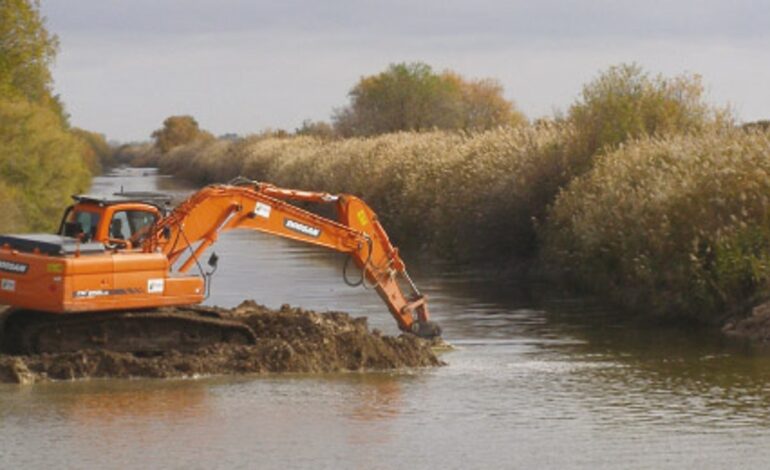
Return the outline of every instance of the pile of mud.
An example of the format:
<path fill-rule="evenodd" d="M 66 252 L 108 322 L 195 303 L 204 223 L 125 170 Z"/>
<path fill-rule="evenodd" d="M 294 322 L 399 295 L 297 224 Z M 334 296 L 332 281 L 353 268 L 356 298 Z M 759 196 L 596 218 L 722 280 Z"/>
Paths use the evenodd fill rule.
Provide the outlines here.
<path fill-rule="evenodd" d="M 754 307 L 750 316 L 743 318 L 732 319 L 727 322 L 722 329 L 722 332 L 730 338 L 747 341 L 754 345 L 764 348 L 770 346 L 770 301 Z"/>
<path fill-rule="evenodd" d="M 222 317 L 243 322 L 252 328 L 258 338 L 255 345 L 210 345 L 193 352 L 171 351 L 153 355 L 141 355 L 100 350 L 86 350 L 68 353 L 29 355 L 0 355 L 0 382 L 23 383 L 51 380 L 66 380 L 90 378 L 120 378 L 141 377 L 162 378 L 213 375 L 292 372 L 297 373 L 314 373 L 344 371 L 356 371 L 438 366 L 443 364 L 432 351 L 435 342 L 408 335 L 395 337 L 385 336 L 376 330 L 369 331 L 365 318 L 351 318 L 348 314 L 335 312 L 319 313 L 284 306 L 278 311 L 268 309 L 248 300 L 233 310 L 218 310 Z"/>

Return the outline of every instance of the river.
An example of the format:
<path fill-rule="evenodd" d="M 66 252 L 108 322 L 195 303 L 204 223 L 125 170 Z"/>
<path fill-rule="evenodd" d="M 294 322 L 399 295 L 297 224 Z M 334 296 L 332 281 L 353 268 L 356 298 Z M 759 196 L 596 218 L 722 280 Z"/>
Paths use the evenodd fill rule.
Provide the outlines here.
<path fill-rule="evenodd" d="M 497 279 L 492 274 L 464 271 L 437 263 L 417 264 L 406 259 L 417 285 L 429 295 L 431 312 L 457 350 L 443 355 L 447 367 L 398 372 L 198 378 L 179 380 L 102 380 L 22 386 L 0 385 L 0 468 L 252 468 L 375 469 L 382 468 L 539 468 L 570 469 L 621 468 L 767 468 L 770 454 L 770 357 L 727 343 L 711 331 L 640 323 L 595 301 L 565 297 L 544 286 Z M 214 249 L 221 258 L 208 304 L 232 307 L 248 297 L 274 308 L 284 303 L 320 310 L 341 310 L 368 317 L 370 325 L 395 335 L 396 326 L 373 291 L 345 286 L 341 278 L 342 260 L 339 255 L 251 232 L 233 232 L 222 236 Z M 161 190 L 183 194 L 183 185 L 145 169 L 122 169 L 95 179 L 93 191 L 104 193 L 119 190 Z"/>

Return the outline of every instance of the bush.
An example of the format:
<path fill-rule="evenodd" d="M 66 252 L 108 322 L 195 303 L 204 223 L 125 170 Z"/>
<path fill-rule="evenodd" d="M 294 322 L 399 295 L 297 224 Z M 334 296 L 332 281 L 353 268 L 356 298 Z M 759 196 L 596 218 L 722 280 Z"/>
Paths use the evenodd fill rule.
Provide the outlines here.
<path fill-rule="evenodd" d="M 593 155 L 603 150 L 609 151 L 626 141 L 644 136 L 699 132 L 713 124 L 730 121 L 727 111 L 716 109 L 706 103 L 703 98 L 703 87 L 698 75 L 682 75 L 672 78 L 666 78 L 660 75 L 652 77 L 636 65 L 622 64 L 610 68 L 584 87 L 580 98 L 569 110 L 568 119 L 576 129 L 577 149 L 585 155 Z"/>
<path fill-rule="evenodd" d="M 3 215 L 0 219 L 0 233 L 6 234 L 22 232 L 27 230 L 27 223 L 24 216 L 21 201 L 20 191 L 16 188 L 12 187 L 1 181 L 0 182 L 0 203 L 3 208 Z"/>
<path fill-rule="evenodd" d="M 115 165 L 113 149 L 108 144 L 104 135 L 78 128 L 74 128 L 70 131 L 84 142 L 83 146 L 84 152 L 82 157 L 86 165 L 90 170 L 92 174 L 100 174 L 104 169 Z"/>
<path fill-rule="evenodd" d="M 307 119 L 302 122 L 301 127 L 296 129 L 294 134 L 300 136 L 311 136 L 328 139 L 331 139 L 337 137 L 335 131 L 331 124 L 323 121 L 314 121 Z"/>
<path fill-rule="evenodd" d="M 554 203 L 546 229 L 547 258 L 556 269 L 566 273 L 573 282 L 619 300 L 626 305 L 662 314 L 686 315 L 710 320 L 765 293 L 770 274 L 770 133 L 731 130 L 711 132 L 697 136 L 678 136 L 661 139 L 645 138 L 600 158 L 592 171 L 573 181 Z"/>
<path fill-rule="evenodd" d="M 52 77 L 49 67 L 55 57 L 58 47 L 58 38 L 45 29 L 45 20 L 40 14 L 39 0 L 3 0 L 0 4 L 0 98 L 22 99 L 48 107 L 64 121 L 64 113 L 57 98 L 52 95 Z"/>
<path fill-rule="evenodd" d="M 52 230 L 58 226 L 62 209 L 69 201 L 71 195 L 87 189 L 90 182 L 90 174 L 82 158 L 85 149 L 81 140 L 62 128 L 59 116 L 48 108 L 21 100 L 11 101 L 0 101 L 0 140 L 5 143 L 0 148 L 0 181 L 5 182 L 0 187 L 0 196 L 13 197 L 13 202 L 3 201 L 4 207 L 17 208 L 23 216 L 25 229 L 38 230 Z"/>
<path fill-rule="evenodd" d="M 428 131 L 436 129 L 477 130 L 490 129 L 499 126 L 511 126 L 523 124 L 526 120 L 522 113 L 516 110 L 513 104 L 502 96 L 503 89 L 499 82 L 490 79 L 470 81 L 453 72 L 436 73 L 426 63 L 409 63 L 393 64 L 379 74 L 362 78 L 349 93 L 350 102 L 348 106 L 336 111 L 333 118 L 335 131 L 342 136 L 366 136 L 403 131 Z"/>
<path fill-rule="evenodd" d="M 146 142 L 121 144 L 112 150 L 112 159 L 116 164 L 123 165 L 129 165 L 135 167 L 147 167 L 158 166 L 160 163 L 160 151 L 156 149 L 152 143 Z"/>
<path fill-rule="evenodd" d="M 213 140 L 213 136 L 206 131 L 200 129 L 196 120 L 190 116 L 185 115 L 183 116 L 171 116 L 164 120 L 163 127 L 153 132 L 152 137 L 155 141 L 155 147 L 163 154 L 168 152 L 174 148 L 183 145 L 201 141 Z"/>
<path fill-rule="evenodd" d="M 231 149 L 237 146 L 238 141 L 224 140 L 213 140 L 209 141 L 198 141 L 187 145 L 176 147 L 167 154 L 160 157 L 159 167 L 162 172 L 174 174 L 194 182 L 204 184 L 210 182 L 224 182 L 238 175 L 240 164 L 229 158 Z"/>

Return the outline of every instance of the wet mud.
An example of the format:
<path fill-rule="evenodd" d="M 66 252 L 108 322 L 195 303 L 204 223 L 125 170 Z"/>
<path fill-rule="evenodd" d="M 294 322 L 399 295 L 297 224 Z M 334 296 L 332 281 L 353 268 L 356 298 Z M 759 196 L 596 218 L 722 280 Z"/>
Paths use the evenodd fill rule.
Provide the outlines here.
<path fill-rule="evenodd" d="M 731 319 L 726 323 L 722 329 L 723 333 L 730 338 L 747 341 L 748 343 L 765 349 L 770 348 L 770 302 L 766 302 L 753 308 L 751 315 L 743 318 Z"/>
<path fill-rule="evenodd" d="M 347 313 L 333 312 L 320 313 L 284 306 L 279 310 L 272 310 L 248 300 L 234 309 L 217 309 L 218 314 L 225 318 L 243 322 L 253 329 L 257 337 L 256 345 L 234 345 L 222 344 L 210 345 L 193 352 L 170 351 L 151 355 L 115 352 L 106 350 L 85 350 L 67 353 L 28 355 L 0 355 L 0 383 L 30 383 L 53 380 L 71 380 L 93 378 L 129 378 L 138 377 L 161 378 L 240 374 L 285 373 L 318 373 L 344 371 L 368 371 L 437 366 L 444 364 L 435 354 L 433 348 L 441 345 L 441 340 L 425 340 L 412 335 L 386 336 L 376 330 L 369 330 L 365 318 L 352 318 Z"/>

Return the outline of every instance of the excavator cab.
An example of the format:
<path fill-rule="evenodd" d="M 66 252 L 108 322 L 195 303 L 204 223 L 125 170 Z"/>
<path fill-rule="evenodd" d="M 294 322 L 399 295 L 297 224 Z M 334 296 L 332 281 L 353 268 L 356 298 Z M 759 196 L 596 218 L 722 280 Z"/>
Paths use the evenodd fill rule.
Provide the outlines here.
<path fill-rule="evenodd" d="M 66 313 L 119 310 L 129 308 L 147 308 L 200 303 L 205 296 L 204 281 L 200 276 L 170 273 L 170 263 L 164 253 L 143 251 L 143 240 L 152 233 L 151 228 L 162 218 L 163 208 L 155 199 L 141 195 L 120 194 L 110 196 L 74 195 L 75 204 L 66 209 L 57 234 L 14 234 L 0 235 L 0 303 L 31 310 L 54 313 Z"/>
<path fill-rule="evenodd" d="M 66 237 L 75 238 L 83 242 L 88 242 L 92 240 L 97 232 L 101 216 L 98 212 L 84 211 L 74 211 L 74 206 L 70 206 L 65 212 L 59 234 Z"/>
<path fill-rule="evenodd" d="M 66 209 L 58 232 L 60 236 L 75 238 L 81 242 L 102 242 L 109 248 L 132 248 L 139 247 L 149 234 L 152 226 L 161 218 L 163 207 L 158 202 L 158 196 L 151 197 L 131 196 L 135 193 L 120 193 L 109 197 L 83 195 L 73 196 L 76 203 Z"/>

